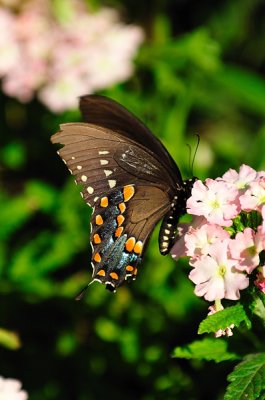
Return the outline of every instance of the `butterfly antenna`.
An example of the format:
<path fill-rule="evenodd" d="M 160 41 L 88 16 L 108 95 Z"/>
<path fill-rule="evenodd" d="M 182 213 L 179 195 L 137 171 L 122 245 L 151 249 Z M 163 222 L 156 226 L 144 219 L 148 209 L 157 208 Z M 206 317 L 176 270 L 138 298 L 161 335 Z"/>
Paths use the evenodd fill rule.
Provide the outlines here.
<path fill-rule="evenodd" d="M 192 172 L 191 157 L 191 151 L 192 153 L 190 144 L 186 143 L 187 148 L 188 146 L 189 152 L 189 163 L 188 163 L 191 174 L 192 176 Z"/>
<path fill-rule="evenodd" d="M 76 301 L 80 301 L 83 297 L 85 293 L 88 288 L 94 281 L 93 279 L 89 284 L 87 284 L 75 298 Z"/>
<path fill-rule="evenodd" d="M 193 169 L 194 165 L 195 157 L 197 153 L 200 142 L 200 136 L 199 134 L 195 134 L 193 135 L 197 136 L 197 143 L 194 154 L 191 165 L 191 171 L 193 177 L 194 173 L 193 175 Z"/>

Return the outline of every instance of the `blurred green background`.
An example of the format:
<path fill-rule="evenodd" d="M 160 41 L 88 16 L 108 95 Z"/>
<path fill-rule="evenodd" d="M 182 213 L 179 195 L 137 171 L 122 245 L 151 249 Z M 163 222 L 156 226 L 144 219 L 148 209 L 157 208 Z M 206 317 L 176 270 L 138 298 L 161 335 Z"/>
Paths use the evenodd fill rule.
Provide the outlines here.
<path fill-rule="evenodd" d="M 157 244 L 157 229 L 154 233 L 136 281 L 119 289 L 114 295 L 98 283 L 92 284 L 82 302 L 75 302 L 74 297 L 91 278 L 89 238 L 90 210 L 83 202 L 71 177 L 50 142 L 50 137 L 58 128 L 59 123 L 80 120 L 79 111 L 73 111 L 55 115 L 36 100 L 23 104 L 1 92 L 0 123 L 1 142 L 0 161 L 0 376 L 19 378 L 32 400 L 91 400 L 104 398 L 154 400 L 159 399 L 222 400 L 226 384 L 226 374 L 232 370 L 233 363 L 216 364 L 175 359 L 171 357 L 174 348 L 196 339 L 198 324 L 207 313 L 208 304 L 193 294 L 193 286 L 187 277 L 189 270 L 187 260 L 173 261 L 170 256 L 161 257 Z M 258 170 L 265 168 L 265 3 L 260 0 L 222 1 L 168 0 L 148 2 L 137 0 L 113 0 L 101 2 L 94 0 L 94 7 L 109 6 L 119 10 L 123 22 L 141 25 L 145 32 L 145 40 L 135 60 L 135 73 L 129 80 L 98 92 L 116 99 L 142 119 L 161 139 L 178 164 L 185 178 L 190 177 L 188 142 L 194 150 L 197 138 L 193 134 L 200 133 L 201 143 L 194 163 L 194 174 L 201 179 L 220 176 L 229 168 L 236 168 L 245 163 Z"/>

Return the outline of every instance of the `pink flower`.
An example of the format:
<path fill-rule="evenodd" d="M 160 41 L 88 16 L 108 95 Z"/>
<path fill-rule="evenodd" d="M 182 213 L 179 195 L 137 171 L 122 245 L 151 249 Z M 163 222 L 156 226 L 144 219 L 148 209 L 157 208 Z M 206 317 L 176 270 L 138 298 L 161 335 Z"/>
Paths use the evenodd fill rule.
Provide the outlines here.
<path fill-rule="evenodd" d="M 18 45 L 16 41 L 15 28 L 15 24 L 16 20 L 13 14 L 7 10 L 0 8 L 0 25 L 1 29 L 0 42 L 0 52 L 1 56 L 0 61 L 0 77 L 1 77 L 8 73 L 10 69 L 16 64 L 18 57 L 19 53 L 19 49 Z"/>
<path fill-rule="evenodd" d="M 265 249 L 265 238 L 261 231 L 261 228 L 258 229 L 257 234 L 252 228 L 247 228 L 242 232 L 237 232 L 235 239 L 231 240 L 229 246 L 231 254 L 233 258 L 239 260 L 239 263 L 237 267 L 240 270 L 245 271 L 250 274 L 259 264 L 259 253 Z"/>
<path fill-rule="evenodd" d="M 261 233 L 264 234 L 265 234 L 265 205 L 263 205 L 262 208 L 261 212 L 262 216 L 262 221 L 263 219 L 262 224 Z"/>
<path fill-rule="evenodd" d="M 265 204 L 265 179 L 264 177 L 259 180 L 260 181 L 253 182 L 250 184 L 250 188 L 245 192 L 245 194 L 240 197 L 240 201 L 242 209 L 246 211 L 257 210 L 261 211 L 262 208 Z"/>
<path fill-rule="evenodd" d="M 182 223 L 178 225 L 178 235 L 176 239 L 176 241 L 174 245 L 170 251 L 173 259 L 188 255 L 187 252 L 187 248 L 185 245 L 185 235 L 191 228 L 192 230 L 203 225 L 207 222 L 204 217 L 200 217 L 194 216 L 191 223 Z"/>
<path fill-rule="evenodd" d="M 37 60 L 29 59 L 24 57 L 17 60 L 17 64 L 13 67 L 10 70 L 3 80 L 3 89 L 5 93 L 18 99 L 22 102 L 27 102 L 31 100 L 34 94 L 34 90 L 40 86 L 44 81 L 46 72 L 45 68 L 46 68 L 45 64 L 41 63 L 41 60 L 35 59 Z"/>
<path fill-rule="evenodd" d="M 229 188 L 225 182 L 215 181 L 211 179 L 207 179 L 204 185 L 199 179 L 193 184 L 192 195 L 187 202 L 187 212 L 191 214 L 204 216 L 210 223 L 225 226 L 232 226 L 232 220 L 238 213 L 238 208 L 235 203 L 238 192 L 235 188 Z"/>
<path fill-rule="evenodd" d="M 172 256 L 173 259 L 177 258 L 177 259 L 186 255 L 186 250 L 184 238 L 186 233 L 188 230 L 190 226 L 190 224 L 184 223 L 178 225 L 177 230 L 178 231 L 177 238 L 175 243 L 171 249 L 170 252 Z"/>
<path fill-rule="evenodd" d="M 196 229 L 192 228 L 190 230 L 185 236 L 185 242 L 187 250 L 187 255 L 193 257 L 199 257 L 203 255 L 207 255 L 209 251 L 210 246 L 217 241 L 221 241 L 229 238 L 229 234 L 224 229 L 217 225 L 211 224 L 205 224 L 200 227 Z"/>
<path fill-rule="evenodd" d="M 29 399 L 27 393 L 23 390 L 21 390 L 21 386 L 22 386 L 20 381 L 13 379 L 6 379 L 0 376 L 0 399 L 3 400 L 25 400 Z"/>
<path fill-rule="evenodd" d="M 78 102 L 77 97 L 86 93 L 92 93 L 100 89 L 104 89 L 130 78 L 134 70 L 133 60 L 144 37 L 142 29 L 136 26 L 123 24 L 120 20 L 118 13 L 114 10 L 103 8 L 96 12 L 89 12 L 83 1 L 77 0 L 62 3 L 64 12 L 54 16 L 58 9 L 52 7 L 50 1 L 31 0 L 23 3 L 15 13 L 0 8 L 0 22 L 1 28 L 0 47 L 0 74 L 3 78 L 3 89 L 6 94 L 13 96 L 24 102 L 30 101 L 37 92 L 39 98 L 54 112 L 58 112 L 77 107 Z M 70 99 L 70 90 L 73 100 Z"/>
<path fill-rule="evenodd" d="M 91 88 L 79 77 L 72 73 L 67 76 L 63 76 L 59 79 L 51 82 L 45 86 L 39 92 L 38 96 L 41 101 L 51 110 L 56 113 L 62 112 L 67 109 L 73 109 L 77 108 L 78 104 L 78 97 L 83 94 L 91 92 Z"/>
<path fill-rule="evenodd" d="M 233 169 L 229 169 L 222 177 L 223 178 L 218 178 L 218 180 L 222 180 L 227 183 L 229 187 L 235 187 L 239 190 L 244 189 L 249 186 L 249 184 L 255 180 L 257 176 L 257 172 L 254 169 L 244 164 L 240 166 L 239 173 Z"/>
<path fill-rule="evenodd" d="M 240 298 L 239 290 L 245 289 L 249 284 L 249 279 L 242 273 L 236 270 L 236 268 L 238 261 L 230 258 L 228 251 L 229 238 L 222 242 L 218 242 L 212 245 L 209 249 L 209 255 L 201 257 L 192 264 L 194 268 L 190 273 L 189 278 L 196 284 L 195 293 L 198 296 L 204 296 L 206 300 L 211 301 L 224 298 L 232 300 L 236 300 Z"/>

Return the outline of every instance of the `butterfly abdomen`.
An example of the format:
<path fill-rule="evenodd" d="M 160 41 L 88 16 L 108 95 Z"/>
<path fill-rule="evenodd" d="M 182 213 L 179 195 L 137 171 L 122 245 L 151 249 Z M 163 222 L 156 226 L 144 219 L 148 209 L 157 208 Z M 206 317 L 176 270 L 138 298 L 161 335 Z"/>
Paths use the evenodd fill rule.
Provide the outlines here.
<path fill-rule="evenodd" d="M 164 255 L 168 254 L 171 248 L 174 244 L 177 238 L 177 234 L 176 230 L 180 217 L 186 213 L 186 200 L 190 197 L 193 184 L 197 178 L 193 178 L 183 182 L 183 187 L 180 188 L 176 193 L 171 204 L 170 210 L 168 211 L 163 220 L 160 228 L 159 237 L 159 244 L 160 254 Z"/>

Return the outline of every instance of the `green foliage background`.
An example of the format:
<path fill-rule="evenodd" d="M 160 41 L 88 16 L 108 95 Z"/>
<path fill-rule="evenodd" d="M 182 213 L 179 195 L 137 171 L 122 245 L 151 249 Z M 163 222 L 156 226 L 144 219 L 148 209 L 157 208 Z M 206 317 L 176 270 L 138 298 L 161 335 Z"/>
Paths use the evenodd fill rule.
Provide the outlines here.
<path fill-rule="evenodd" d="M 49 140 L 60 123 L 81 120 L 78 111 L 55 116 L 36 101 L 23 105 L 0 93 L 0 130 L 1 134 L 0 169 L 0 375 L 21 379 L 32 400 L 91 400 L 104 398 L 133 400 L 174 399 L 223 399 L 227 376 L 235 362 L 227 361 L 219 365 L 212 362 L 179 360 L 172 357 L 173 349 L 196 339 L 199 322 L 207 313 L 208 304 L 193 294 L 193 286 L 187 277 L 189 270 L 186 260 L 175 262 L 169 257 L 162 257 L 158 251 L 156 230 L 153 236 L 137 279 L 132 285 L 125 285 L 114 294 L 107 292 L 103 286 L 96 283 L 91 286 L 82 302 L 75 302 L 74 297 L 91 278 L 89 238 L 90 210 L 82 201 L 76 187 Z M 101 93 L 116 99 L 141 118 L 162 140 L 178 164 L 185 178 L 190 176 L 187 142 L 195 149 L 196 140 L 193 133 L 200 133 L 201 143 L 195 160 L 194 173 L 201 179 L 220 176 L 230 167 L 238 168 L 243 162 L 259 170 L 265 168 L 265 80 L 263 76 L 265 64 L 265 3 L 260 0 L 202 2 L 165 0 L 152 2 L 111 0 L 102 2 L 93 1 L 94 6 L 108 5 L 119 9 L 125 21 L 141 24 L 146 31 L 146 40 L 136 60 L 136 73 L 130 81 L 107 90 Z M 241 333 L 235 333 L 234 340 L 241 344 Z"/>

